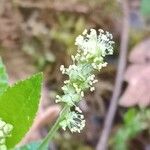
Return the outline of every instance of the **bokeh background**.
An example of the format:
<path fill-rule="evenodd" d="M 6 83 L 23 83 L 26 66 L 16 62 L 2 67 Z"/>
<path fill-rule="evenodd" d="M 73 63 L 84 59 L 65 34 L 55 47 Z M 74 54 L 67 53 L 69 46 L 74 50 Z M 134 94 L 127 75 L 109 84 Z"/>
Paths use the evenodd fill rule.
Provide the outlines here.
<path fill-rule="evenodd" d="M 32 74 L 42 71 L 44 74 L 44 83 L 42 93 L 42 99 L 38 115 L 32 128 L 25 138 L 21 143 L 22 144 L 41 139 L 46 135 L 49 129 L 54 122 L 60 110 L 60 106 L 56 105 L 54 101 L 56 94 L 60 93 L 64 78 L 59 69 L 60 65 L 68 66 L 71 62 L 70 56 L 76 53 L 76 47 L 74 43 L 76 36 L 82 33 L 84 29 L 88 29 L 93 28 L 106 30 L 112 33 L 115 41 L 114 50 L 114 55 L 106 58 L 109 63 L 110 64 L 97 75 L 99 82 L 95 85 L 96 89 L 93 93 L 88 92 L 85 97 L 84 101 L 79 104 L 85 114 L 87 123 L 84 131 L 80 134 L 71 134 L 69 131 L 65 132 L 61 131 L 56 135 L 54 140 L 51 144 L 51 149 L 56 150 L 94 150 L 100 137 L 103 125 L 110 102 L 114 86 L 118 63 L 118 57 L 120 53 L 120 47 L 123 24 L 124 13 L 122 0 L 0 0 L 0 54 L 6 66 L 10 83 L 13 83 L 19 79 L 23 79 Z M 123 126 L 123 117 L 125 112 L 132 107 L 138 107 L 137 105 L 144 105 L 148 109 L 150 102 L 150 17 L 150 0 L 130 0 L 128 3 L 128 12 L 129 16 L 128 21 L 130 26 L 128 35 L 129 36 L 127 48 L 128 54 L 126 59 L 127 65 L 123 78 L 124 80 L 121 91 L 121 97 L 117 112 L 115 117 L 109 142 L 110 149 L 113 149 L 113 142 L 111 142 L 119 127 Z M 131 150 L 150 150 L 150 136 L 144 130 L 127 142 Z M 148 120 L 150 123 L 150 114 Z"/>

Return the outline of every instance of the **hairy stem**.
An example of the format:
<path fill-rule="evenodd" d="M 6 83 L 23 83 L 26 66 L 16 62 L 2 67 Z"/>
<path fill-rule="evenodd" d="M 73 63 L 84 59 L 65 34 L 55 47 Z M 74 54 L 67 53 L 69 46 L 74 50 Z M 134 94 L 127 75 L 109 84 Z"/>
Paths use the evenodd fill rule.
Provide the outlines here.
<path fill-rule="evenodd" d="M 52 139 L 56 133 L 57 131 L 60 127 L 59 123 L 60 123 L 66 114 L 67 112 L 70 108 L 70 106 L 66 105 L 65 105 L 61 112 L 60 113 L 60 114 L 57 120 L 47 135 L 43 140 L 38 149 L 39 150 L 45 150 L 50 140 L 52 140 Z"/>

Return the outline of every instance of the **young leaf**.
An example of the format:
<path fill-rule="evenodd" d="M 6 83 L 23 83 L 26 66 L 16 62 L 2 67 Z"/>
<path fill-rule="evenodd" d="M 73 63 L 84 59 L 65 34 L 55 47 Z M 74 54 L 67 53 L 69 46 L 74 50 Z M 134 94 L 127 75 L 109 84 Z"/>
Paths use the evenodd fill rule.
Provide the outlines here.
<path fill-rule="evenodd" d="M 6 144 L 8 148 L 13 148 L 23 137 L 29 129 L 32 124 L 35 117 L 36 113 L 38 109 L 39 101 L 40 97 L 41 85 L 42 79 L 42 75 L 43 74 L 39 73 L 25 80 L 21 81 L 17 83 L 11 87 L 8 87 L 6 91 L 0 96 L 0 117 L 5 121 L 13 125 L 12 136 L 8 138 L 7 137 Z"/>
<path fill-rule="evenodd" d="M 8 85 L 8 77 L 4 66 L 1 58 L 0 59 L 0 95 L 7 89 Z"/>

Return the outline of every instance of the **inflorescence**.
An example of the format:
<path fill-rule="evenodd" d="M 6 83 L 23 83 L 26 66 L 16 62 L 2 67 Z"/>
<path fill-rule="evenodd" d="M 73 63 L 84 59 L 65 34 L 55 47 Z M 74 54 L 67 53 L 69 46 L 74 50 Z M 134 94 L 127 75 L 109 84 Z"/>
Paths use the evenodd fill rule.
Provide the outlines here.
<path fill-rule="evenodd" d="M 11 131 L 13 130 L 13 126 L 10 124 L 5 122 L 0 119 L 0 150 L 7 150 L 6 143 L 6 138 L 11 136 Z"/>
<path fill-rule="evenodd" d="M 67 127 L 69 128 L 71 132 L 79 132 L 84 128 L 85 124 L 85 123 L 84 117 L 81 110 L 77 105 L 84 96 L 84 92 L 88 89 L 90 89 L 90 91 L 94 91 L 95 89 L 96 88 L 92 85 L 97 82 L 99 82 L 98 81 L 93 73 L 97 70 L 100 71 L 101 68 L 106 66 L 108 64 L 104 61 L 104 57 L 107 55 L 112 55 L 113 53 L 113 49 L 112 44 L 113 46 L 114 41 L 112 41 L 112 34 L 111 34 L 100 29 L 97 34 L 96 30 L 95 29 L 91 29 L 89 33 L 89 35 L 87 30 L 86 30 L 80 35 L 76 38 L 75 44 L 78 48 L 76 56 L 72 56 L 72 58 L 73 64 L 66 68 L 62 65 L 60 67 L 61 72 L 62 70 L 62 74 L 64 74 L 68 75 L 68 80 L 64 81 L 64 85 L 62 88 L 64 94 L 61 96 L 57 95 L 56 98 L 56 102 L 62 102 L 68 105 L 70 108 L 66 115 L 60 123 L 60 125 L 65 131 Z M 73 107 L 76 109 L 72 110 L 72 108 Z"/>

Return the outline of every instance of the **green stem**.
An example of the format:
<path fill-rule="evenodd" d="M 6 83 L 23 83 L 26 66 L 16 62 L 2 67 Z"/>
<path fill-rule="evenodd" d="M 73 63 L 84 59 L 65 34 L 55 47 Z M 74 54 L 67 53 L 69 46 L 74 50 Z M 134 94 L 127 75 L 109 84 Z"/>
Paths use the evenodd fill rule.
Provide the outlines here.
<path fill-rule="evenodd" d="M 39 147 L 38 146 L 38 150 L 45 150 L 50 140 L 53 138 L 57 131 L 60 127 L 59 123 L 61 122 L 59 121 L 63 121 L 62 120 L 70 108 L 71 107 L 66 104 L 60 113 L 60 114 L 57 120 L 47 135 L 43 140 Z"/>

